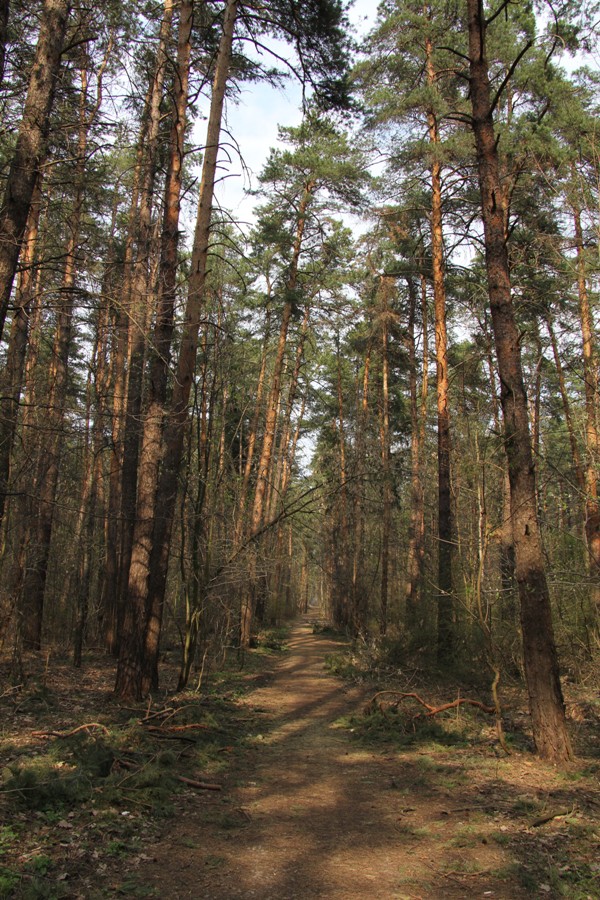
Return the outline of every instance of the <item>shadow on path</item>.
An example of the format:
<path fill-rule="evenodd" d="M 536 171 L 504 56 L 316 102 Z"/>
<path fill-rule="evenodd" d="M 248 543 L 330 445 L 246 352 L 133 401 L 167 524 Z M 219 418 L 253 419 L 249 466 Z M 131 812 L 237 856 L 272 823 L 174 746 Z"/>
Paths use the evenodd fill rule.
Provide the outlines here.
<path fill-rule="evenodd" d="M 506 862 L 504 849 L 486 844 L 455 846 L 449 839 L 468 818 L 454 811 L 460 800 L 453 788 L 443 789 L 435 779 L 428 780 L 417 760 L 386 749 L 386 755 L 354 746 L 345 731 L 335 728 L 336 719 L 360 708 L 366 691 L 349 687 L 324 672 L 324 657 L 340 645 L 314 633 L 308 620 L 293 628 L 289 655 L 279 666 L 272 681 L 254 690 L 245 700 L 266 727 L 230 775 L 230 783 L 223 795 L 189 797 L 182 816 L 170 835 L 153 850 L 155 857 L 139 874 L 164 898 L 180 898 L 289 900 L 320 897 L 334 900 L 477 897 L 524 898 L 518 886 L 505 884 L 495 873 Z"/>

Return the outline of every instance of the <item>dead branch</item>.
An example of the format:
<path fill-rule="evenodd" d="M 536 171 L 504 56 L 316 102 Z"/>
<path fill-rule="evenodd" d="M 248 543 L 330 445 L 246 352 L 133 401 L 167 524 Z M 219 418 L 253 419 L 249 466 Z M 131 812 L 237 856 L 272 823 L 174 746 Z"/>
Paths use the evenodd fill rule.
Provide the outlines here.
<path fill-rule="evenodd" d="M 139 720 L 139 724 L 144 724 L 155 719 L 163 716 L 168 717 L 173 714 L 175 714 L 178 710 L 169 706 L 168 708 L 163 709 L 147 714 L 144 718 Z"/>
<path fill-rule="evenodd" d="M 390 702 L 389 707 L 397 709 L 401 702 L 407 699 L 413 699 L 428 711 L 424 713 L 418 713 L 412 718 L 417 719 L 423 716 L 429 718 L 449 709 L 457 708 L 462 705 L 469 705 L 479 709 L 487 714 L 495 715 L 496 711 L 495 707 L 489 707 L 479 701 L 467 698 L 459 698 L 451 702 L 436 707 L 428 703 L 421 697 L 417 694 L 413 692 L 405 692 L 390 690 L 377 692 L 364 709 L 367 714 L 378 707 L 385 716 L 385 711 L 382 706 L 378 701 L 384 695 L 393 695 L 396 699 Z"/>
<path fill-rule="evenodd" d="M 222 785 L 203 782 L 198 781 L 181 776 L 176 776 L 177 780 L 191 787 L 202 790 L 218 791 L 222 791 Z"/>
<path fill-rule="evenodd" d="M 167 726 L 150 725 L 146 727 L 146 730 L 153 733 L 163 733 L 161 734 L 177 733 L 192 730 L 215 730 L 211 728 L 213 727 L 206 724 L 198 723 L 191 724 Z"/>
<path fill-rule="evenodd" d="M 562 809 L 535 819 L 531 824 L 531 827 L 539 827 L 544 824 L 551 821 L 556 818 L 569 815 L 573 810 L 568 810 Z"/>
<path fill-rule="evenodd" d="M 222 785 L 198 781 L 194 779 L 190 779 L 184 776 L 179 775 L 175 775 L 176 780 L 188 786 L 201 790 L 222 791 Z M 136 764 L 127 759 L 119 758 L 114 761 L 113 766 L 117 765 L 130 771 L 134 772 L 140 769 Z"/>
<path fill-rule="evenodd" d="M 110 732 L 106 726 L 100 723 L 92 722 L 94 723 L 86 723 L 79 726 L 66 732 L 52 731 L 31 731 L 32 736 L 41 737 L 46 737 L 67 738 L 81 731 L 96 728 L 102 730 L 104 734 L 108 735 Z"/>

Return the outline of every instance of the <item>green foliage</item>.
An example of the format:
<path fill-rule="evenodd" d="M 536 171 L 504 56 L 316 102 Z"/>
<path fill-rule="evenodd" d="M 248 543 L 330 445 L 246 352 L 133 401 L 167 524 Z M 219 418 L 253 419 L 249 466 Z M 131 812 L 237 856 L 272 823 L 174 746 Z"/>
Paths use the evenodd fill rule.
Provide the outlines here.
<path fill-rule="evenodd" d="M 20 875 L 17 873 L 3 866 L 0 866 L 0 900 L 7 900 L 15 896 L 15 892 L 20 882 Z"/>

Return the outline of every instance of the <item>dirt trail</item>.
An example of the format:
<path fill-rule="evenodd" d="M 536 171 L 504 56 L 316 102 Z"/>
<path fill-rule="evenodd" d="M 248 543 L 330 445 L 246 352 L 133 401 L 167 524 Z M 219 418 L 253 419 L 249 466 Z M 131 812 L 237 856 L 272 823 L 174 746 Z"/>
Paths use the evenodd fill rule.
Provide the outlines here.
<path fill-rule="evenodd" d="M 257 898 L 283 900 L 318 897 L 345 900 L 357 898 L 449 898 L 472 897 L 514 898 L 524 896 L 518 888 L 490 874 L 504 863 L 502 850 L 483 841 L 474 847 L 452 847 L 447 844 L 455 827 L 464 825 L 466 814 L 454 808 L 465 803 L 453 793 L 421 778 L 415 760 L 394 751 L 376 752 L 355 747 L 347 732 L 334 726 L 340 716 L 359 709 L 365 694 L 324 673 L 324 656 L 338 646 L 313 632 L 307 620 L 293 628 L 289 653 L 267 685 L 254 689 L 246 700 L 251 714 L 264 723 L 264 734 L 257 735 L 253 746 L 231 770 L 224 793 L 188 797 L 180 818 L 161 843 L 146 851 L 153 856 L 138 874 L 164 898 Z"/>

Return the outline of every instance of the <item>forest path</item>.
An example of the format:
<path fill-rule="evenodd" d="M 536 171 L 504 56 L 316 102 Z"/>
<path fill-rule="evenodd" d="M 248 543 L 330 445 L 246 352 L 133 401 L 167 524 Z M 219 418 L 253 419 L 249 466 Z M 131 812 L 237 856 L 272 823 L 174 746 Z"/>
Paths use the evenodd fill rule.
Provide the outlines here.
<path fill-rule="evenodd" d="M 525 896 L 517 885 L 492 875 L 507 862 L 502 848 L 486 840 L 456 846 L 452 840 L 468 820 L 468 803 L 463 786 L 458 793 L 422 776 L 417 751 L 376 750 L 357 747 L 345 730 L 336 728 L 336 719 L 361 709 L 366 689 L 354 688 L 325 673 L 324 658 L 340 645 L 314 633 L 311 621 L 305 620 L 293 628 L 288 653 L 267 685 L 255 688 L 245 699 L 249 712 L 264 728 L 229 771 L 225 792 L 189 796 L 175 823 L 159 843 L 146 852 L 152 854 L 138 875 L 163 898 L 261 898 L 265 900 L 303 900 L 307 898 L 406 900 L 473 897 L 514 898 Z"/>

